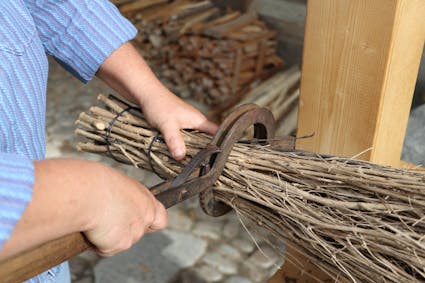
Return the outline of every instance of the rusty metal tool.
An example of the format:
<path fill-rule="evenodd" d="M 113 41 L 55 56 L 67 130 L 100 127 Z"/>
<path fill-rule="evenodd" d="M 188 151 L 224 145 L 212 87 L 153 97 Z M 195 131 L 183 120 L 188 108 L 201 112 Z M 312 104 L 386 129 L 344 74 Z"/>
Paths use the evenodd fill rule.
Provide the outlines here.
<path fill-rule="evenodd" d="M 254 126 L 254 139 L 261 143 L 273 138 L 275 127 L 275 120 L 270 111 L 252 104 L 241 105 L 226 118 L 209 144 L 195 156 L 176 178 L 162 183 L 150 189 L 157 199 L 167 208 L 199 194 L 201 207 L 206 214 L 216 217 L 224 214 L 231 210 L 227 205 L 215 199 L 213 189 L 214 184 L 222 173 L 227 159 L 233 147 L 234 143 L 238 141 L 249 127 Z M 0 274 L 1 282 L 22 282 L 77 255 L 85 250 L 93 247 L 82 233 L 74 233 L 42 245 L 0 262 Z"/>

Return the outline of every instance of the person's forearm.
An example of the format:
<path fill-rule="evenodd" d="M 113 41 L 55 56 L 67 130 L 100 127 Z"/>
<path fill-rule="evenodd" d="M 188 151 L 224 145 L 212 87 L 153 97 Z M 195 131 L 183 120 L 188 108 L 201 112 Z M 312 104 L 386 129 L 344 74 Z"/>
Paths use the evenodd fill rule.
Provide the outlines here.
<path fill-rule="evenodd" d="M 5 244 L 0 254 L 0 259 L 2 259 L 19 252 L 70 233 L 89 229 L 91 224 L 91 220 L 88 216 L 96 213 L 92 210 L 96 207 L 90 205 L 91 201 L 90 198 L 95 198 L 94 191 L 88 185 L 87 178 L 99 171 L 94 163 L 85 161 L 56 159 L 58 160 L 47 160 L 35 162 L 35 182 L 33 190 L 33 197 L 20 220 L 17 224 L 11 236 Z M 101 178 L 102 176 L 93 176 L 90 178 Z"/>
<path fill-rule="evenodd" d="M 130 101 L 139 104 L 143 107 L 143 102 L 151 96 L 157 96 L 166 93 L 172 94 L 169 91 L 158 79 L 133 45 L 129 42 L 127 42 L 113 52 L 100 67 L 96 75 L 124 97 Z"/>

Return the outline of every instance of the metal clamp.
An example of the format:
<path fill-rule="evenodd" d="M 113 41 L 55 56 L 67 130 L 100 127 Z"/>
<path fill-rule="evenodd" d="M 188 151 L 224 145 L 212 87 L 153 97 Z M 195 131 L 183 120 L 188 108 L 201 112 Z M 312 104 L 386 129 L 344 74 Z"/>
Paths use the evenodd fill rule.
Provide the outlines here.
<path fill-rule="evenodd" d="M 216 217 L 224 214 L 231 210 L 231 207 L 217 200 L 214 195 L 213 186 L 224 170 L 225 164 L 232 149 L 234 144 L 241 138 L 246 130 L 253 125 L 254 129 L 254 138 L 260 141 L 266 141 L 274 137 L 275 129 L 275 120 L 271 112 L 265 108 L 261 108 L 254 104 L 245 104 L 234 110 L 224 121 L 219 128 L 209 146 L 221 149 L 219 153 L 211 156 L 209 164 L 210 164 L 208 172 L 202 172 L 202 178 L 208 176 L 209 183 L 207 188 L 200 193 L 200 205 L 206 214 Z"/>

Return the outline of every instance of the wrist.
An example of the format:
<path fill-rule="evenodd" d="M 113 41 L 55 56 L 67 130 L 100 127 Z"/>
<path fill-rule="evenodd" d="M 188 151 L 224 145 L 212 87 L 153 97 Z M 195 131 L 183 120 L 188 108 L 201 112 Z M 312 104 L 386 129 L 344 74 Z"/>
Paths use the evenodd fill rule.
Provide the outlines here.
<path fill-rule="evenodd" d="M 127 42 L 120 47 L 111 54 L 100 67 L 96 75 L 120 94 L 130 101 L 138 104 L 142 106 L 149 101 L 151 97 L 160 95 L 169 91 L 158 79 L 136 49 L 131 43 Z"/>

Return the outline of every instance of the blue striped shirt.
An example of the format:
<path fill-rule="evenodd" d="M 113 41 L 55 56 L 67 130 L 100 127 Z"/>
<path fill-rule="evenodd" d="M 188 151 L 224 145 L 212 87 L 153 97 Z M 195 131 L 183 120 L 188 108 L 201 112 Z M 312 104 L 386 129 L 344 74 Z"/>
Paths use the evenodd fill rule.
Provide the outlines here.
<path fill-rule="evenodd" d="M 132 24 L 120 15 L 115 6 L 107 1 L 97 0 L 0 0 L 0 248 L 9 237 L 31 198 L 34 181 L 34 172 L 33 161 L 43 159 L 45 155 L 45 116 L 48 67 L 46 52 L 50 54 L 68 70 L 85 83 L 92 78 L 104 60 L 118 47 L 135 36 L 136 30 Z M 60 274 L 60 266 L 33 278 L 30 282 L 56 282 L 55 276 Z"/>

